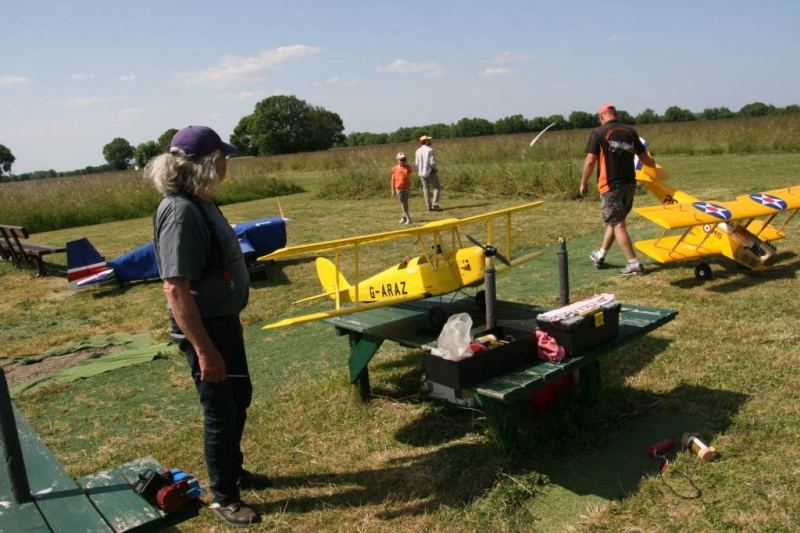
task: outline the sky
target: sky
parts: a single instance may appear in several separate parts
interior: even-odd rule
[[[778,106],[800,104],[800,31],[800,2],[794,0],[658,2],[497,0],[408,2],[320,0],[208,2],[203,0],[71,1],[4,0],[0,42],[0,142],[16,156],[13,173],[52,169],[63,171],[103,164],[102,147],[118,136],[134,145],[158,138],[165,130],[193,125],[209,125],[227,139],[240,119],[252,112],[257,102],[275,94],[290,94],[341,115],[346,131],[392,132],[398,128],[477,117],[493,120],[515,114],[531,117],[594,110],[607,101],[634,115],[649,107],[660,113],[673,104],[696,111],[724,105],[734,111],[757,100]]]

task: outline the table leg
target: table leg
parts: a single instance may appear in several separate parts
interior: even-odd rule
[[[601,378],[600,365],[599,361],[594,361],[584,366],[579,369],[580,399],[581,403],[585,405],[593,405],[598,401],[601,388]]]
[[[496,426],[501,439],[505,443],[510,444],[518,440],[518,429],[519,411],[516,402],[507,403],[479,394],[475,394],[475,398],[478,404],[488,417]]]
[[[362,399],[366,399],[370,393],[370,386],[368,368],[368,364],[381,345],[384,339],[351,331],[348,333],[350,345],[350,354],[348,362],[351,383],[357,386],[361,395]]]

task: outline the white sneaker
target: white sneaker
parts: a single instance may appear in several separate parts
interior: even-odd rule
[[[590,252],[589,256],[590,258],[594,263],[597,268],[601,268],[604,264],[604,256],[600,256],[600,250],[594,250]]]
[[[405,216],[401,218],[398,223],[401,224],[406,224],[407,222],[407,220]]]
[[[404,224],[408,225],[412,223],[413,222],[409,219],[406,219],[404,223]]]
[[[630,263],[620,270],[620,274],[625,276],[636,275],[644,275],[644,269],[641,263],[633,264]]]

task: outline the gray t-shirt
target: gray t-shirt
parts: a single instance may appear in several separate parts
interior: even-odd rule
[[[214,204],[201,200],[194,201],[182,195],[170,195],[163,198],[157,209],[155,220],[156,259],[161,279],[181,276],[190,280],[190,289],[202,317],[207,318],[238,314],[247,305],[249,294],[249,275],[236,234]],[[205,269],[207,261],[211,260],[212,244],[209,229],[198,208],[203,209],[214,226],[221,246],[225,271],[218,269]]]

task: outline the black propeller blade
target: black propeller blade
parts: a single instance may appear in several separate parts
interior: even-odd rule
[[[511,266],[510,262],[501,254],[497,250],[494,246],[488,245],[484,245],[472,237],[468,234],[465,234],[466,238],[473,244],[482,248],[484,252],[486,257],[495,257],[507,266]]]

